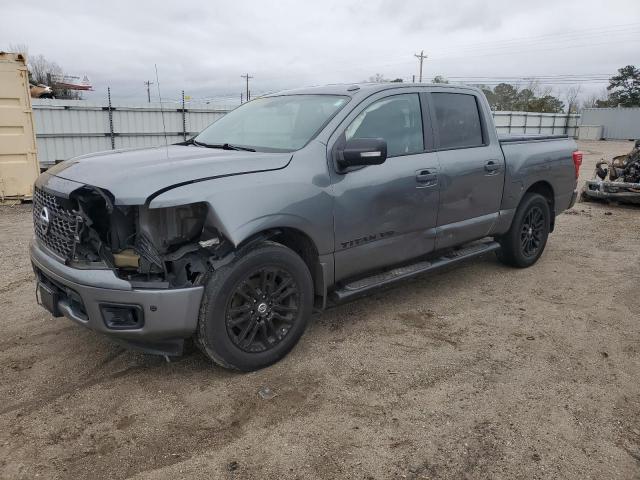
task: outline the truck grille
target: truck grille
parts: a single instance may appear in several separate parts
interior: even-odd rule
[[[74,255],[76,239],[80,226],[80,218],[73,211],[63,208],[56,197],[40,189],[35,188],[33,199],[33,217],[35,233],[38,239],[51,250],[65,259],[71,259]]]

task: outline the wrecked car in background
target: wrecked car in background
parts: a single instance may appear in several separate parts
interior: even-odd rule
[[[640,140],[636,140],[633,150],[628,154],[614,157],[610,163],[605,160],[599,161],[596,165],[593,179],[586,182],[581,195],[582,199],[587,201],[593,199],[618,201],[619,202],[640,204]]]
[[[49,86],[42,84],[30,84],[30,94],[31,98],[54,99],[53,90]]]

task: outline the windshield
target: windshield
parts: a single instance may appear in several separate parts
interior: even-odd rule
[[[259,98],[246,103],[222,117],[204,130],[194,139],[196,144],[211,145],[222,145],[226,144],[254,149],[260,151],[294,151],[306,145],[331,118],[348,102],[348,97],[332,95],[287,95],[281,96]]]

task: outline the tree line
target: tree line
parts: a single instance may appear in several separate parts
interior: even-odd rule
[[[544,87],[538,82],[534,80],[524,88],[507,83],[500,83],[494,87],[480,84],[475,86],[480,87],[486,96],[492,110],[507,111],[527,111],[547,113],[558,113],[562,112],[577,113],[581,108],[628,107],[640,107],[640,69],[632,65],[619,68],[617,73],[609,78],[609,84],[604,92],[581,99],[582,89],[580,85],[570,86],[558,94],[554,94],[552,87]],[[380,73],[369,78],[369,82],[403,82],[398,78],[394,80],[386,79]],[[431,79],[432,83],[448,84],[449,80],[441,74]]]
[[[505,83],[497,84],[492,90],[490,87],[480,86],[486,97],[490,105],[492,110],[521,111],[527,111],[547,113],[558,113],[565,111],[565,103],[559,98],[551,94],[551,89],[542,90],[536,85],[532,85],[526,88],[519,89],[517,86]]]
[[[587,100],[593,103],[589,106],[600,108],[607,107],[640,107],[640,69],[632,65],[628,65],[618,69],[618,73],[609,79],[609,84],[605,93],[601,98],[593,98]]]
[[[493,89],[481,86],[493,110],[511,110],[544,112],[553,113],[564,112],[576,113],[580,108],[633,107],[640,107],[640,70],[633,65],[629,65],[618,69],[618,73],[609,78],[609,84],[604,92],[591,96],[579,101],[581,90],[579,85],[567,88],[564,93],[565,102],[553,95],[551,89],[543,90],[541,94],[538,85],[521,89],[515,86],[504,83],[498,85]]]

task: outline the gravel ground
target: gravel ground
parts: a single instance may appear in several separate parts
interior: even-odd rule
[[[198,352],[173,363],[129,351],[64,319],[53,319],[34,302],[35,286],[26,251],[32,231],[30,205],[0,208],[0,393],[0,478],[148,479],[205,478],[350,478],[365,479],[410,478],[640,478],[640,208],[581,203],[561,216],[541,261],[528,270],[509,269],[489,256],[440,274],[422,278],[317,315],[296,350],[275,366],[249,374],[232,373],[213,366]],[[581,181],[590,175],[597,159],[628,152],[630,142],[581,142],[586,155]],[[263,400],[257,392],[266,385],[277,395]]]

